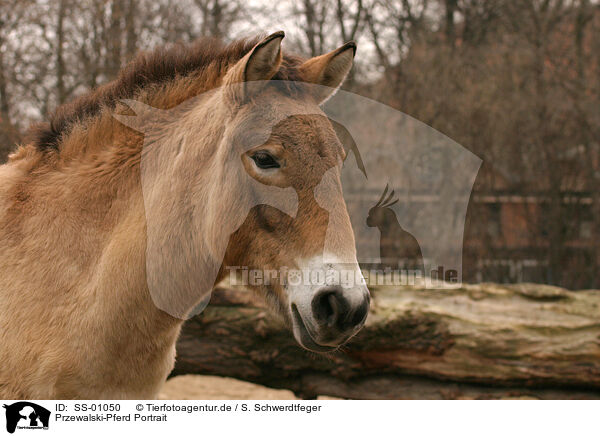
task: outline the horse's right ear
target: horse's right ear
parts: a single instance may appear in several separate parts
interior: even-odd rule
[[[236,105],[243,104],[254,93],[262,87],[257,83],[248,86],[246,82],[263,81],[267,81],[271,79],[279,69],[282,61],[281,46],[281,42],[285,35],[283,31],[279,31],[268,36],[257,44],[241,59],[232,67],[228,71],[224,79],[224,91],[230,103]]]

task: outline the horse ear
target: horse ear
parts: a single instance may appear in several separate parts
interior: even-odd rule
[[[281,47],[281,42],[285,35],[283,31],[279,31],[268,36],[252,48],[252,50],[236,63],[227,73],[224,80],[225,90],[232,101],[232,103],[241,104],[255,92],[260,89],[260,85],[254,83],[251,87],[246,86],[246,82],[270,80],[280,68],[282,60]]]
[[[334,94],[344,81],[351,68],[356,51],[356,43],[351,41],[333,51],[323,55],[309,59],[300,66],[300,72],[305,81],[322,86],[314,92],[319,104],[323,103]]]

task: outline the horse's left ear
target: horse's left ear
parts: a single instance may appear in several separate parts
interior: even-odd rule
[[[351,68],[356,51],[356,43],[351,41],[333,51],[323,55],[309,59],[300,66],[300,71],[303,78],[307,82],[323,86],[324,87],[313,87],[318,88],[314,92],[319,104],[323,103],[334,94],[344,81]]]
[[[251,51],[230,68],[224,79],[225,92],[234,104],[241,104],[254,93],[261,88],[260,82],[248,86],[246,82],[263,81],[270,80],[280,68],[282,60],[281,47],[281,42],[285,35],[283,31],[279,31],[268,36],[253,47]]]

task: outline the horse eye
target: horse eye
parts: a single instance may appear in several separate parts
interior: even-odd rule
[[[254,161],[259,168],[264,169],[279,168],[280,166],[279,164],[272,155],[264,151],[260,151],[251,156]]]

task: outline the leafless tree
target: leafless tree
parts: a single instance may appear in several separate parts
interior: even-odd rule
[[[600,286],[600,244],[592,243],[600,238],[600,43],[600,7],[597,0],[305,0],[271,4],[218,0],[0,0],[0,160],[18,139],[31,121],[42,118],[59,104],[112,79],[120,69],[138,50],[181,40],[186,42],[203,35],[230,40],[251,29],[280,28],[285,23],[287,47],[308,56],[316,56],[352,39],[360,41],[356,67],[345,86],[404,111],[445,134],[483,158],[484,164],[476,182],[466,230],[464,277],[474,279],[481,271],[477,259],[532,260],[539,263],[541,274],[533,279],[573,287]],[[520,201],[500,203],[488,199],[509,195]],[[489,277],[500,280],[514,278],[484,271]]]

